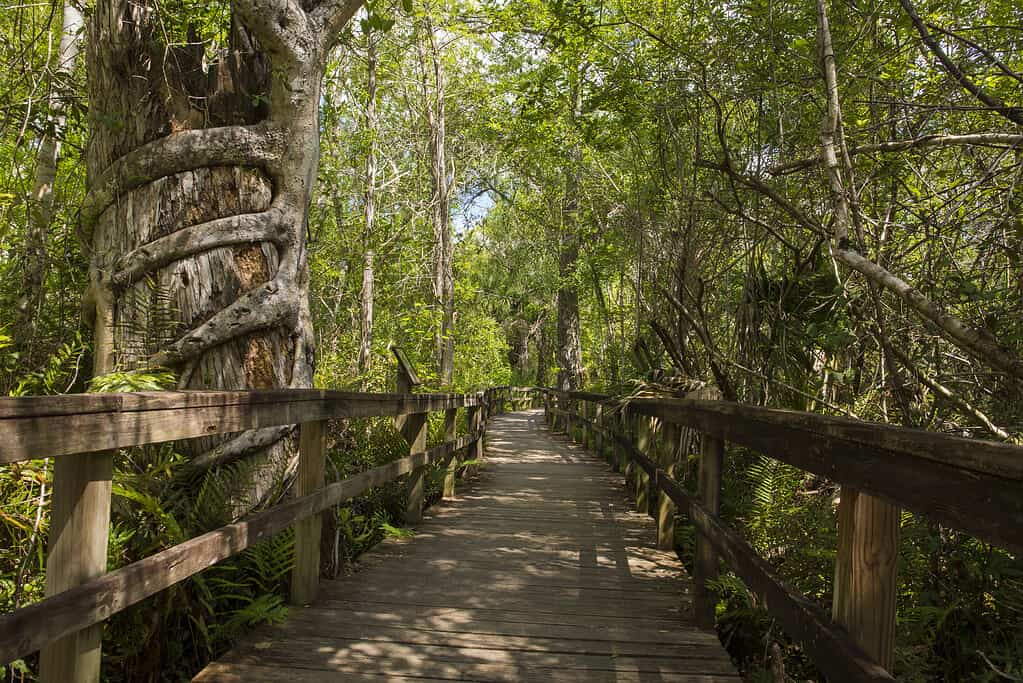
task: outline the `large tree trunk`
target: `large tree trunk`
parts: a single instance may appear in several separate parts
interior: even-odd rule
[[[453,249],[450,215],[450,195],[446,151],[445,77],[431,22],[428,18],[423,21],[417,43],[422,70],[424,101],[429,137],[432,190],[432,220],[434,232],[434,253],[433,294],[442,316],[436,339],[440,385],[449,386],[453,379],[454,337],[454,304]],[[425,51],[427,42],[429,46],[428,59]],[[430,70],[433,76],[432,87],[430,81]]]
[[[81,34],[84,24],[82,14],[72,4],[65,4],[58,50],[52,65],[54,79],[48,100],[49,113],[46,130],[39,141],[32,194],[29,201],[22,292],[16,304],[17,318],[12,328],[23,352],[28,352],[34,346],[36,325],[44,297],[48,258],[48,237],[53,218],[53,195],[66,121],[68,87],[78,61],[81,45]]]
[[[374,260],[373,237],[375,222],[376,198],[377,150],[376,79],[376,40],[371,29],[367,34],[367,82],[366,133],[369,138],[369,147],[366,160],[364,213],[365,223],[363,237],[363,264],[362,285],[360,293],[360,338],[358,358],[358,365],[363,391],[367,388],[368,377],[372,364],[372,348],[374,305]]]
[[[318,159],[318,105],[325,57],[334,33],[359,6],[328,3],[307,10],[283,2],[269,15],[261,0],[235,1],[229,49],[207,74],[198,37],[184,47],[163,47],[154,4],[122,0],[102,0],[89,24],[90,142],[87,157],[89,189],[82,221],[91,243],[91,304],[96,312],[97,342],[96,372],[162,366],[178,372],[180,388],[245,389],[312,386],[314,345],[307,297],[308,277],[305,254],[307,212]],[[239,502],[241,510],[262,501],[294,463],[288,429],[273,429],[198,444],[198,462],[204,467],[251,454],[263,460],[257,482]]]

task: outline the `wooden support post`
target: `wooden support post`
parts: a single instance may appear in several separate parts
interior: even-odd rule
[[[836,566],[832,615],[835,621],[845,627],[862,649],[888,671],[893,664],[897,586],[897,567],[900,526],[900,511],[897,506],[848,487],[842,487],[839,508],[839,545]]]
[[[424,501],[424,490],[426,466],[416,468],[408,474],[406,485],[407,496],[406,501],[405,522],[411,524],[417,523],[422,520]],[[428,419],[428,413],[415,413],[407,416],[402,432],[409,444],[409,454],[425,451],[426,446]]]
[[[466,426],[469,434],[475,434],[482,426],[482,407],[470,407],[466,409]],[[480,462],[484,456],[484,444],[482,434],[479,439],[468,450],[468,459],[473,461]]]
[[[673,550],[675,542],[675,520],[676,508],[674,502],[662,491],[658,487],[657,510],[657,548],[665,550]],[[680,438],[680,430],[678,426],[669,422],[663,422],[661,429],[661,435],[659,453],[660,468],[670,477],[675,478],[675,465]]]
[[[708,539],[697,532],[694,565],[694,614],[696,625],[710,630],[714,627],[716,598],[706,585],[707,581],[715,579],[718,574],[719,560]],[[701,451],[698,482],[699,499],[705,507],[715,518],[720,515],[721,484],[724,452],[724,442],[719,436],[703,433],[701,437]]]
[[[594,449],[598,455],[606,459],[605,447],[603,434],[601,430],[604,428],[603,419],[603,404],[598,402],[594,404],[593,418],[598,429],[594,431]]]
[[[624,467],[623,472],[626,483],[626,490],[634,496],[636,491],[635,482],[635,471],[638,467],[626,451],[623,448],[623,461]],[[637,439],[635,431],[636,418],[630,409],[624,408],[622,414],[622,427],[621,432],[624,437],[635,444]]]
[[[459,462],[458,454],[454,453],[450,457],[446,466],[442,498],[449,498],[455,495],[457,470]],[[444,437],[445,442],[454,441],[457,437],[457,408],[445,410]]]
[[[307,605],[314,601],[317,593],[320,571],[320,550],[322,514],[316,514],[294,524],[295,537],[294,562],[292,573],[290,602],[295,605]],[[325,483],[325,444],[326,422],[322,421],[304,422],[300,427],[299,461],[294,493],[294,497],[301,497],[322,488]]]
[[[573,419],[576,408],[574,400],[563,394],[564,402],[564,410],[566,411],[565,420],[565,432],[570,440],[574,440],[574,426],[575,420]]]
[[[590,403],[584,399],[579,402],[579,412],[582,419],[580,421],[580,444],[585,448],[589,448],[590,427],[587,421],[590,415]]]
[[[649,513],[651,509],[650,492],[650,477],[644,468],[638,465],[633,467],[635,474],[635,496],[637,510],[642,513]],[[635,442],[637,448],[640,452],[649,457],[652,455],[650,425],[650,418],[642,415],[635,415],[634,420],[636,437]]]
[[[113,459],[111,451],[87,454],[57,457],[54,466],[50,536],[46,573],[46,597],[52,596],[77,586],[106,572],[109,531]],[[44,683],[97,683],[100,679],[101,646],[103,625],[97,624],[57,640],[42,649],[40,659],[40,680]]]

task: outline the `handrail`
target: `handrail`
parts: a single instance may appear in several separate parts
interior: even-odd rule
[[[410,475],[409,509],[422,508],[422,488],[411,483],[421,479],[423,469],[431,463],[448,462],[450,482],[445,480],[444,495],[453,493],[453,468],[461,452],[468,451],[470,460],[482,458],[482,441],[489,412],[515,400],[516,387],[496,387],[470,394],[372,394],[311,390],[156,392],[0,399],[0,464],[54,455],[74,458],[82,454],[280,425],[301,425],[298,481],[295,497],[262,512],[188,540],[112,572],[102,572],[38,602],[0,616],[0,662],[10,662],[93,625],[293,525],[296,529],[296,564],[293,576],[293,594],[311,600],[318,580],[319,558],[318,513],[404,475]],[[323,422],[331,418],[402,417],[411,446],[409,455],[338,482],[323,485]],[[445,411],[445,443],[425,450],[426,416],[434,411]],[[466,408],[469,434],[459,437],[454,434],[457,409]],[[76,672],[67,680],[89,678],[76,670],[76,661],[65,661],[53,669]],[[100,516],[90,522],[93,526],[109,524],[109,517]]]
[[[893,678],[867,651],[867,646],[830,618],[825,611],[787,585],[742,538],[719,519],[717,511],[724,440],[732,442],[886,500],[1019,553],[1023,548],[1023,447],[812,414],[707,400],[617,397],[601,394],[544,389],[547,420],[572,435],[574,425],[582,428],[581,440],[599,451],[611,450],[612,465],[625,471],[627,462],[638,465],[635,484],[638,505],[644,510],[650,506],[646,486],[685,511],[697,530],[696,611],[705,624],[713,622],[713,601],[706,596],[705,581],[713,576],[718,557],[770,606],[770,610],[831,680],[886,681]],[[671,458],[660,457],[649,436],[656,427],[693,428],[703,435],[699,498],[692,496],[673,478]],[[671,537],[674,511],[662,503],[657,515]],[[840,552],[837,574],[841,575],[843,559]],[[863,603],[860,610],[869,612],[871,606]]]

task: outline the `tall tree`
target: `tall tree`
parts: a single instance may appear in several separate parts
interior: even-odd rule
[[[164,45],[166,26],[155,1],[99,0],[88,22],[87,58],[90,96],[87,198],[82,209],[82,224],[91,254],[88,308],[95,325],[94,373],[101,375],[117,369],[166,366],[178,371],[182,388],[256,388],[312,386],[314,352],[307,291],[306,222],[318,157],[320,88],[327,55],[361,1],[235,0],[227,45],[209,72],[192,16],[183,45]],[[106,538],[95,538],[90,548],[78,547],[74,521],[86,508],[100,514],[109,507],[109,458],[62,458],[56,460],[54,500],[80,500],[75,510],[54,510],[49,560],[59,567],[65,555],[95,553],[90,573],[99,574],[105,569]],[[284,438],[287,429],[243,434],[226,443],[206,443],[208,462],[254,453],[264,464],[240,508],[244,509],[269,495],[277,474],[293,466],[293,450]],[[92,629],[54,643],[42,655],[43,676],[52,679],[63,652],[90,652],[83,677],[98,678],[100,630]],[[47,576],[47,594],[60,592],[91,576]],[[73,487],[103,480],[81,497]]]
[[[449,386],[453,380],[454,358],[454,303],[453,242],[451,220],[450,182],[447,155],[445,94],[445,74],[434,25],[428,14],[421,21],[418,32],[417,43],[422,79],[423,105],[426,117],[432,193],[431,212],[434,237],[433,278],[433,295],[441,317],[436,336],[439,379],[441,385]]]
[[[73,76],[81,50],[81,36],[84,26],[82,13],[71,3],[64,4],[58,51],[52,61],[52,83],[48,99],[49,110],[44,131],[38,143],[34,182],[28,206],[28,222],[25,239],[25,260],[23,274],[22,292],[16,304],[17,319],[13,328],[19,336],[26,341],[25,348],[33,338],[45,290],[45,284],[48,262],[48,237],[54,216],[54,190],[60,158],[68,107],[72,96]]]
[[[378,119],[377,118],[377,70],[376,37],[371,26],[366,32],[367,48],[367,84],[365,116],[366,132],[369,142],[365,170],[364,227],[362,243],[363,249],[363,259],[362,282],[360,293],[360,334],[358,356],[358,370],[362,378],[362,388],[366,389],[372,362],[373,319],[374,313],[374,268],[375,254],[373,242],[376,214],[376,196]]]

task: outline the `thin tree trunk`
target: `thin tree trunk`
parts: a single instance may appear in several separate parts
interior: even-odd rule
[[[576,272],[579,255],[578,223],[581,162],[581,150],[578,143],[574,143],[570,150],[566,173],[564,213],[559,239],[559,287],[557,295],[557,361],[558,367],[557,388],[563,391],[572,391],[580,388],[582,372],[582,359],[580,333],[580,320]],[[570,106],[572,123],[576,121],[581,108],[582,86],[582,68],[574,72]]]
[[[453,379],[454,339],[453,335],[454,321],[453,247],[450,216],[450,191],[446,150],[445,77],[431,22],[427,17],[423,22],[417,44],[422,70],[424,101],[429,137],[429,148],[431,164],[432,204],[432,221],[434,232],[433,294],[441,316],[436,341],[440,385],[449,386]],[[426,41],[429,45],[429,66],[426,52]],[[432,85],[429,74],[432,70]]]
[[[53,219],[53,196],[66,121],[67,101],[66,90],[73,76],[81,48],[81,33],[84,26],[83,16],[76,7],[67,2],[64,7],[59,45],[52,67],[54,78],[48,101],[49,113],[46,130],[39,142],[32,194],[29,201],[22,292],[16,304],[17,320],[12,329],[20,338],[30,342],[34,339],[39,310],[43,302],[48,261],[48,236]],[[30,344],[19,345],[26,349]]]
[[[374,262],[373,237],[375,225],[378,123],[376,108],[376,69],[377,65],[376,52],[376,39],[371,29],[367,34],[367,84],[366,133],[369,139],[369,148],[366,161],[364,217],[365,223],[363,238],[363,263],[362,286],[360,294],[360,339],[358,359],[358,367],[363,390],[367,389],[368,377],[372,364],[372,348],[374,305]]]

